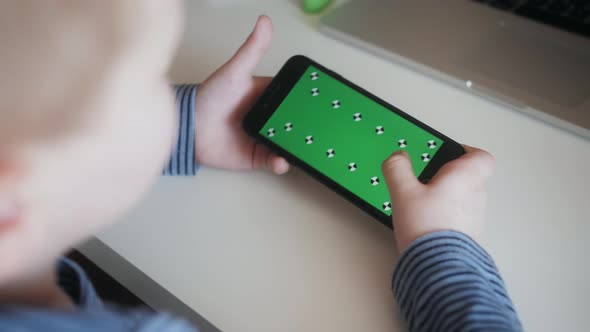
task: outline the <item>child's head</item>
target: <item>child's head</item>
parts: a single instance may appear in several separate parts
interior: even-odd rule
[[[135,202],[159,173],[169,155],[174,133],[175,114],[173,100],[166,73],[179,37],[181,24],[181,9],[178,1],[143,0],[123,1],[43,1],[21,0],[0,3],[0,284],[47,266],[63,250],[81,240],[121,214]]]

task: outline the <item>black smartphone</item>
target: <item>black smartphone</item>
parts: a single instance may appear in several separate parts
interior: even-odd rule
[[[338,75],[334,72],[304,56],[298,55],[288,60],[244,119],[243,126],[247,133],[296,166],[302,169],[374,217],[388,227],[392,227],[391,216],[393,207],[381,169],[382,162],[395,151],[402,149],[409,154],[416,177],[423,183],[427,183],[442,165],[465,154],[462,146],[451,139]]]

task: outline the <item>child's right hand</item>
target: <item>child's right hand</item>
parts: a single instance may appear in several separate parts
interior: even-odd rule
[[[495,164],[494,158],[488,152],[465,145],[466,154],[459,158],[444,165],[428,184],[423,184],[417,180],[412,169],[411,162],[406,153],[402,151],[395,153],[383,163],[383,171],[391,196],[393,208],[393,221],[398,250],[402,252],[408,245],[418,238],[429,233],[445,230],[455,230],[475,238],[484,221],[486,197],[486,182],[493,172]]]

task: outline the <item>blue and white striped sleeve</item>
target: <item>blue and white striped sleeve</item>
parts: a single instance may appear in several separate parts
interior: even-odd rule
[[[178,115],[178,136],[174,144],[171,158],[163,171],[163,175],[178,176],[188,176],[195,175],[198,169],[198,165],[196,161],[195,152],[195,102],[198,85],[192,85],[186,84],[184,85],[178,85],[174,87],[176,94],[176,108]]]
[[[442,231],[426,235],[414,241],[403,253],[395,271],[392,285],[394,293],[410,331],[522,331],[522,327],[512,303],[508,295],[503,281],[491,256],[472,239],[465,234],[453,231]]]

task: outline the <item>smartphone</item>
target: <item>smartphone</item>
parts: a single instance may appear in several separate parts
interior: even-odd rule
[[[394,208],[381,169],[382,162],[395,151],[402,149],[409,154],[415,175],[423,183],[428,182],[442,165],[465,154],[462,146],[444,135],[352,83],[334,72],[304,56],[298,55],[289,59],[272,81],[244,119],[243,126],[247,133],[296,166],[302,169],[333,190],[340,194],[387,226],[392,228],[391,214]]]

